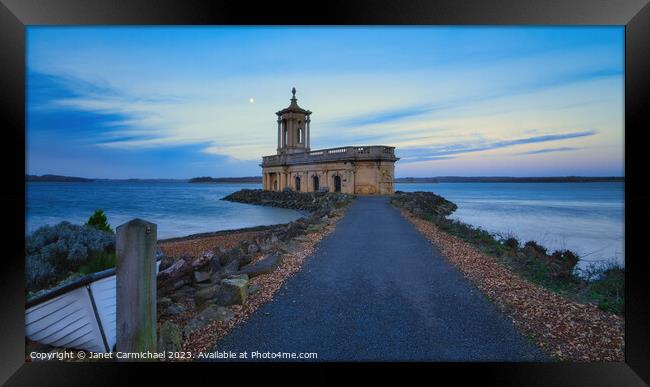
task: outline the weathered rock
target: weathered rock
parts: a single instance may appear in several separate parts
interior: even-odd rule
[[[229,279],[222,280],[221,285],[218,289],[215,295],[215,303],[225,306],[239,304],[244,304],[247,298],[248,292],[247,293],[248,284],[248,280],[244,278],[231,278]]]
[[[268,252],[272,250],[273,246],[270,241],[270,239],[266,238],[267,239],[262,239],[257,241],[257,245],[259,246],[260,251],[264,253]]]
[[[177,289],[189,282],[185,277],[189,275],[192,270],[191,266],[185,258],[178,258],[173,263],[173,264],[164,270],[159,272],[157,276],[157,286],[159,294],[164,294],[172,290]]]
[[[240,265],[240,260],[236,260],[231,262],[227,265],[221,268],[220,272],[219,273],[222,279],[223,278],[233,274],[235,274],[239,271]]]
[[[239,270],[239,274],[246,274],[251,278],[262,274],[269,273],[276,269],[281,261],[281,254],[276,252],[268,255],[263,258],[255,263],[245,266]]]
[[[227,279],[240,279],[249,280],[249,276],[246,274],[232,274],[234,275],[229,275]]]
[[[255,243],[250,243],[247,248],[247,252],[250,256],[251,255],[255,254],[260,251],[259,246]]]
[[[195,304],[200,306],[213,299],[217,291],[220,286],[218,285],[213,285],[197,290],[194,297]]]
[[[261,289],[261,287],[260,286],[256,284],[251,284],[253,285],[249,285],[248,290],[248,294],[251,295],[255,293]]]
[[[212,304],[208,306],[196,316],[187,322],[183,330],[184,335],[187,337],[195,331],[204,327],[208,324],[214,321],[228,321],[234,317],[234,312],[227,308],[222,306]]]
[[[210,273],[207,271],[194,271],[194,280],[196,283],[200,283],[209,281],[210,279]]]
[[[157,301],[157,308],[162,309],[166,308],[170,305],[172,304],[172,300],[168,297],[159,297]]]
[[[208,268],[210,260],[213,256],[214,254],[211,252],[204,252],[201,256],[193,260],[191,266],[192,266],[192,270],[197,271],[205,270]]]
[[[190,284],[190,282],[189,278],[182,278],[177,281],[176,281],[172,284],[171,289],[174,290],[178,289],[186,285]]]
[[[215,252],[215,256],[219,256],[219,262],[221,266],[226,266],[233,261],[241,259],[244,253],[240,247],[234,247],[236,248],[226,249],[220,248]]]
[[[177,302],[182,299],[190,297],[194,297],[193,296],[195,292],[197,290],[189,286],[186,286],[179,289],[174,290],[169,296],[173,301]]]
[[[290,253],[295,251],[298,249],[298,245],[294,241],[298,238],[294,238],[294,240],[290,240],[284,243],[280,243],[278,246],[278,251],[281,253]],[[307,236],[306,238],[305,236],[306,240],[308,240]]]
[[[164,256],[161,258],[161,262],[158,269],[160,271],[158,272],[163,271],[170,267],[174,263],[175,259],[169,256]]]
[[[181,305],[177,304],[171,304],[166,310],[166,314],[171,316],[180,314],[185,312],[186,310],[186,308]]]
[[[158,335],[158,346],[157,350],[160,352],[177,352],[181,350],[182,346],[182,342],[181,331],[177,325],[169,321],[165,321],[160,328]]]

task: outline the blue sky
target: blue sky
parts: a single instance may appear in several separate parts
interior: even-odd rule
[[[197,176],[259,176],[261,156],[275,153],[277,137],[274,112],[289,105],[290,89],[296,86],[299,105],[312,111],[311,136],[312,149],[351,145],[389,145],[397,147],[396,176],[506,176],[623,175],[624,157],[623,136],[624,27],[27,27],[27,173],[107,178],[187,178]]]

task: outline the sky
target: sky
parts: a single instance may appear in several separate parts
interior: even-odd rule
[[[27,31],[27,91],[26,166],[29,174],[54,174],[95,178],[189,178],[197,176],[229,177],[261,175],[261,157],[277,152],[277,126],[275,112],[289,105],[292,87],[296,87],[299,106],[311,110],[311,148],[316,149],[353,145],[385,145],[397,147],[396,177],[464,176],[624,176],[624,27],[577,27],[378,27],[54,27],[28,26]]]

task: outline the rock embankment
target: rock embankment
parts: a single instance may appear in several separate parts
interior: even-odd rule
[[[454,203],[449,201],[442,197],[431,192],[422,192],[424,191],[410,192],[396,191],[394,195],[391,199],[391,204],[397,207],[407,209],[413,214],[423,219],[436,221],[440,219],[443,219],[455,211],[458,207]]]
[[[251,204],[262,205],[314,212],[326,212],[336,208],[342,207],[350,203],[354,197],[353,195],[339,193],[319,192],[314,192],[306,193],[291,191],[277,192],[258,189],[242,189],[223,198],[222,200]]]
[[[271,192],[259,190],[242,190],[228,196],[226,200],[255,204],[261,204],[309,211],[308,215],[290,223],[247,234],[232,246],[214,245],[199,253],[190,249],[177,250],[163,247],[162,251],[175,251],[163,257],[157,279],[160,347],[181,349],[189,341],[197,341],[196,333],[204,332],[217,322],[232,323],[232,319],[239,319],[237,311],[246,306],[252,294],[261,291],[259,277],[269,276],[273,277],[278,269],[285,266],[284,261],[287,256],[291,257],[304,248],[305,239],[311,240],[328,228],[333,221],[341,216],[346,206],[352,201],[354,196],[334,193],[315,193]],[[191,239],[193,245],[204,245]]]

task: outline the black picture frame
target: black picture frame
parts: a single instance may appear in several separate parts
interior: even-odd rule
[[[296,383],[342,378],[340,374],[330,372],[331,368],[360,368],[376,376],[392,374],[401,378],[416,371],[428,375],[427,380],[444,380],[449,376],[456,384],[469,379],[489,384],[513,385],[643,385],[650,382],[650,296],[647,285],[650,274],[645,252],[648,227],[650,189],[646,187],[648,158],[644,133],[650,128],[648,97],[650,86],[650,7],[645,0],[633,0],[622,2],[595,0],[388,1],[384,0],[275,3],[269,2],[138,0],[121,1],[95,0],[0,0],[0,106],[2,118],[2,160],[4,183],[1,191],[4,220],[2,236],[4,251],[0,273],[1,348],[0,381],[10,385],[109,385],[128,382],[136,375],[164,379],[179,373],[186,382],[204,372],[224,378],[227,372],[224,367],[232,367],[232,375],[251,382],[254,377],[268,378],[271,374]],[[257,373],[246,372],[250,364],[145,364],[24,362],[24,302],[25,115],[25,27],[32,25],[99,25],[231,24],[240,25],[347,25],[370,24],[397,25],[625,25],[625,240],[626,262],[626,361],[619,363],[467,363],[336,364],[326,363],[300,365],[311,376],[297,376],[292,365],[278,364]]]

